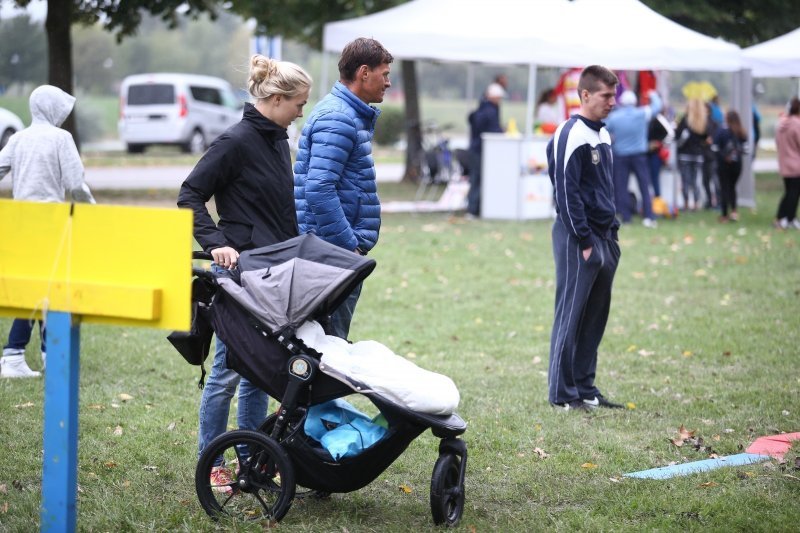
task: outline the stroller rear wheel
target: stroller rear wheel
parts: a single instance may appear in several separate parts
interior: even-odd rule
[[[199,458],[195,479],[196,490],[201,506],[214,520],[225,515],[247,520],[269,520],[277,522],[283,518],[291,506],[295,493],[294,471],[289,457],[277,442],[257,431],[245,430],[235,430],[220,435],[209,444]]]
[[[430,501],[433,520],[436,525],[444,524],[449,527],[457,525],[463,513],[465,498],[464,486],[460,481],[460,460],[458,456],[452,453],[444,453],[439,456],[434,466],[431,484]]]

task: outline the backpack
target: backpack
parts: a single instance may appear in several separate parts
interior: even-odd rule
[[[214,333],[209,315],[211,302],[213,295],[213,289],[209,287],[207,281],[198,277],[192,280],[192,297],[191,324],[189,332],[179,331],[174,331],[166,338],[189,364],[201,367],[201,376],[197,387],[203,390],[206,373],[204,363],[210,351],[211,340]]]
[[[721,149],[721,159],[727,163],[737,162],[742,160],[742,157],[745,151],[745,148],[743,140],[731,133],[725,144]]]

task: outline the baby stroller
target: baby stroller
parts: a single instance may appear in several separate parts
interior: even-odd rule
[[[457,437],[466,431],[466,423],[457,415],[434,415],[412,411],[346,376],[331,377],[320,361],[321,356],[296,337],[296,330],[307,320],[323,321],[375,267],[375,261],[329,244],[309,233],[272,246],[241,253],[238,269],[220,274],[194,269],[193,296],[195,314],[191,336],[196,337],[205,320],[228,348],[227,365],[280,402],[277,412],[269,416],[257,431],[235,430],[220,435],[205,448],[198,461],[195,478],[196,490],[201,505],[212,518],[235,516],[246,519],[278,521],[284,517],[296,496],[323,496],[357,490],[369,484],[396,460],[414,439],[428,429],[441,440],[431,479],[430,504],[434,523],[455,526],[463,513],[467,452],[465,442]],[[337,459],[303,430],[311,407],[353,394],[367,397],[385,419],[386,432],[382,438],[356,455]],[[224,463],[231,474],[230,479],[211,484],[212,469]],[[173,343],[186,357],[185,349],[208,350],[208,342]]]

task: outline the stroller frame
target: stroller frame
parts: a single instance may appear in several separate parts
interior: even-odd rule
[[[285,516],[296,497],[313,496],[320,497],[357,490],[372,482],[397,459],[414,439],[428,429],[440,440],[431,479],[430,506],[434,523],[454,526],[459,523],[464,507],[467,446],[459,437],[466,429],[466,424],[458,415],[440,416],[416,412],[395,403],[370,390],[367,386],[351,379],[344,383],[321,371],[320,355],[294,336],[294,328],[284,328],[280,333],[273,333],[247,309],[218,285],[217,275],[198,269],[192,270],[213,296],[208,305],[194,307],[200,312],[210,313],[210,324],[228,348],[227,365],[280,401],[278,410],[267,418],[257,430],[233,430],[218,436],[201,452],[195,472],[195,487],[201,506],[214,520],[228,516],[278,522]],[[328,400],[358,393],[368,398],[386,419],[388,428],[383,438],[357,455],[336,460],[318,443],[306,435],[303,428],[310,407]],[[282,369],[271,368],[280,378],[264,378],[264,365],[251,363],[268,352],[273,362],[282,356]],[[372,271],[371,266],[363,276],[358,276],[343,288],[341,297],[346,297],[352,287]],[[327,314],[342,298],[334,296],[321,311]],[[211,477],[221,466],[227,469],[222,477]]]

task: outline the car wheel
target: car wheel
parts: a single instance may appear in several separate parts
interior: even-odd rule
[[[205,138],[202,131],[197,129],[192,132],[188,142],[183,146],[183,151],[187,153],[198,154],[202,154],[207,147],[206,146]]]
[[[10,138],[16,131],[12,128],[7,128],[2,134],[2,136],[0,136],[0,149],[2,149],[8,142]]]
[[[145,145],[143,144],[127,144],[127,152],[133,154],[139,153],[143,153],[145,149]]]

